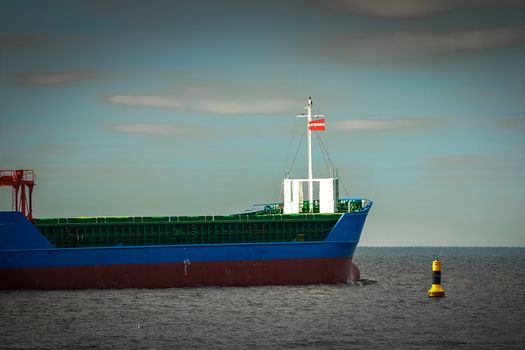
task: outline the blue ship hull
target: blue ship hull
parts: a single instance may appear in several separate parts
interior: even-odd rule
[[[324,241],[303,242],[169,245],[153,246],[125,246],[86,248],[55,248],[30,221],[17,212],[0,212],[0,289],[68,289],[91,288],[160,288],[211,285],[228,286],[304,284],[317,283],[345,283],[358,276],[358,271],[351,261],[360,237],[370,206],[359,212],[342,214]]]

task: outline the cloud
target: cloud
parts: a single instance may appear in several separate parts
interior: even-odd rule
[[[507,119],[500,120],[498,123],[499,126],[506,129],[517,129],[522,128],[525,124],[525,118],[505,118]]]
[[[446,156],[436,157],[432,159],[432,163],[437,166],[454,165],[469,165],[480,164],[482,160],[481,156],[473,155],[450,155]]]
[[[406,18],[423,16],[452,10],[460,8],[467,8],[465,9],[493,6],[499,6],[508,4],[513,5],[520,5],[520,0],[331,0],[330,5],[336,9],[341,10],[346,10],[358,14],[376,17],[391,18]]]
[[[70,71],[42,74],[31,76],[26,79],[29,83],[37,85],[55,85],[67,83],[75,81],[94,78],[101,75],[101,73],[96,71],[84,70],[79,70],[77,71]]]
[[[41,44],[48,43],[49,39],[44,37],[26,36],[0,36],[0,48],[15,48],[26,47]]]
[[[504,28],[461,31],[440,33],[434,32],[394,32],[347,40],[342,39],[332,45],[340,57],[351,62],[372,62],[418,58],[456,52],[461,52],[488,49],[503,46],[525,43],[525,27],[517,28]]]
[[[396,119],[394,120],[357,120],[335,121],[329,124],[328,127],[332,130],[339,132],[354,131],[386,131],[402,129],[408,129],[421,127],[429,123],[428,121],[421,119]]]
[[[56,143],[45,143],[43,144],[39,144],[36,150],[36,152],[38,152],[42,154],[47,154],[54,155],[52,154],[62,153],[66,152],[71,151],[71,145],[60,144]]]
[[[84,47],[87,45],[92,45],[98,42],[99,38],[87,36],[71,35],[61,35],[57,34],[49,35],[41,34],[43,35],[0,35],[0,48],[5,49],[35,48],[45,47],[45,49],[68,47],[77,47],[79,46]]]
[[[138,134],[150,136],[177,137],[208,137],[211,135],[211,131],[207,128],[199,126],[189,125],[177,123],[117,123],[115,124],[106,125],[108,130],[116,132],[132,134]]]
[[[135,95],[119,94],[107,96],[106,100],[111,103],[134,106],[172,108],[213,114],[224,115],[261,114],[281,114],[290,113],[297,110],[297,104],[293,101],[286,98],[248,95],[241,88],[236,92],[224,92],[219,89],[209,88],[187,88],[179,93],[152,95]]]

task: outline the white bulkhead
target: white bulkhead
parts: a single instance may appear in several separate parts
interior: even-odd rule
[[[309,183],[310,179],[285,179],[283,183],[284,203],[283,214],[297,214],[302,212],[304,196],[304,185]],[[312,179],[311,181],[318,184],[319,194],[312,193],[312,196],[307,196],[311,198],[315,197],[319,198],[319,213],[332,213],[336,212],[336,204],[338,196],[338,178],[324,178],[322,179]]]

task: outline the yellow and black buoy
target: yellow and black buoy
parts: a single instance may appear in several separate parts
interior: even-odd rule
[[[441,286],[441,262],[437,259],[433,261],[432,266],[432,286],[428,292],[428,296],[431,297],[441,297],[445,296],[445,292],[444,290]]]

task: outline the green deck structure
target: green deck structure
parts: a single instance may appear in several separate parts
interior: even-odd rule
[[[253,213],[222,216],[174,216],[152,217],[89,217],[37,219],[34,224],[56,248],[89,247],[138,246],[151,245],[204,244],[273,242],[314,241],[323,241],[344,212],[351,212],[360,210],[362,206],[352,203],[358,201],[347,201],[338,205],[338,213],[329,214],[309,213],[283,215],[279,204],[269,205],[262,210]]]

